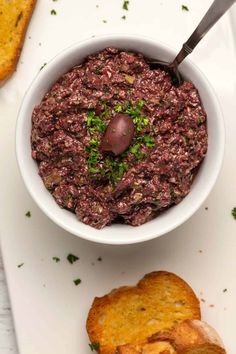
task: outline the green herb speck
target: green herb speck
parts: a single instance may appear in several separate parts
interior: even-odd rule
[[[236,207],[234,207],[231,212],[234,219],[236,220]]]
[[[30,218],[31,216],[31,212],[29,211],[27,211],[25,215],[26,217]]]
[[[67,258],[68,262],[72,264],[78,260],[79,260],[79,257],[76,256],[72,254],[68,254]]]
[[[95,68],[95,72],[98,73],[100,73],[102,69],[102,66],[96,66]]]
[[[123,8],[123,9],[128,11],[129,10],[128,5],[129,7],[129,1],[128,0],[124,0],[122,8]]]
[[[227,288],[226,287],[223,291],[224,293],[227,292]]]
[[[77,286],[81,283],[81,279],[79,278],[74,280],[73,281],[76,286]]]
[[[60,262],[60,258],[55,256],[51,258],[57,263]]]
[[[182,5],[182,10],[185,11],[189,11],[189,10],[188,6],[184,5]]]
[[[89,346],[92,352],[93,351],[95,350],[95,351],[99,350],[100,346],[100,343],[98,342],[92,342],[94,343],[90,343]]]
[[[121,19],[126,20],[126,16],[124,14],[121,18]]]
[[[45,63],[40,67],[40,71],[48,64],[46,63]]]
[[[52,9],[51,11],[51,15],[56,15],[57,13],[55,9]]]
[[[21,268],[24,264],[25,263],[22,263],[16,266],[19,268]]]
[[[107,20],[103,20],[103,23],[107,23]]]

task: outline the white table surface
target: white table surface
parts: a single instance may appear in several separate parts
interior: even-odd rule
[[[12,319],[11,308],[8,295],[6,283],[3,266],[2,262],[1,251],[0,254],[0,354],[18,354],[17,347],[15,337],[14,328]],[[234,26],[236,23],[236,10],[235,6],[232,12],[234,19]],[[235,28],[236,31],[236,25]]]
[[[4,271],[2,260],[1,251],[0,254],[0,354],[17,354],[17,347],[16,343],[13,323],[10,304],[9,299],[5,276]]]

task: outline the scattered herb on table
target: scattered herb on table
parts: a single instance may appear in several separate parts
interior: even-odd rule
[[[236,207],[234,207],[231,212],[231,213],[235,220],[236,220]]]
[[[76,279],[73,281],[76,286],[77,286],[81,283],[81,279],[79,278],[77,279]]]
[[[128,11],[129,10],[128,5],[129,7],[129,1],[128,0],[124,0],[122,8],[123,8],[123,9]]]
[[[69,263],[73,264],[75,262],[79,260],[79,257],[76,256],[72,254],[68,254],[67,259],[69,262]]]
[[[107,23],[107,20],[103,20],[103,23]]]
[[[182,10],[185,11],[189,11],[189,10],[188,6],[184,5],[182,5]]]
[[[51,258],[57,263],[60,262],[60,258],[55,256]]]
[[[126,16],[124,14],[121,18],[121,19],[126,20]]]
[[[51,11],[51,15],[57,15],[57,13],[55,9],[52,9]]]
[[[227,292],[227,288],[226,287],[223,291],[224,293]]]
[[[48,64],[46,63],[45,63],[40,67],[40,71]]]
[[[31,212],[29,211],[27,211],[25,215],[26,217],[30,218],[31,216]]]
[[[21,268],[24,264],[25,263],[22,263],[16,266],[19,268]]]
[[[91,350],[91,351],[95,351],[99,350],[100,346],[100,343],[98,342],[92,342],[94,343],[90,343],[89,346]]]

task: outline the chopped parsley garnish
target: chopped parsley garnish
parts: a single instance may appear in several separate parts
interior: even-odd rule
[[[128,104],[130,105],[126,108],[125,113],[131,116],[136,127],[137,132],[139,132],[143,130],[149,123],[149,119],[141,113],[142,108],[144,107],[145,103],[143,100],[140,100],[137,105],[138,106],[134,106],[130,104]]]
[[[118,105],[114,106],[114,108],[115,112],[119,113],[122,112],[122,106],[121,105]]]
[[[107,23],[107,20],[103,20],[103,23]]]
[[[128,0],[124,0],[122,8],[123,8],[123,9],[128,11],[129,10],[128,5],[129,7],[129,1]]]
[[[19,268],[21,268],[24,264],[25,263],[22,263],[16,266]]]
[[[75,262],[79,260],[79,257],[76,256],[72,254],[69,254],[67,257],[67,261],[68,259],[69,263],[73,264]]]
[[[136,144],[132,146],[131,145],[130,152],[135,155],[136,155],[138,151],[140,148],[141,144],[139,143]]]
[[[106,125],[102,119],[98,116],[96,116],[94,111],[90,111],[87,116],[87,119],[86,124],[90,133],[91,134],[92,134],[97,131],[100,132],[104,132],[106,128]]]
[[[100,346],[100,343],[98,342],[92,342],[94,343],[90,343],[89,346],[91,350],[91,351],[95,351],[99,350]]]
[[[46,63],[45,63],[40,67],[40,71],[48,64]]]
[[[77,286],[81,283],[81,279],[79,278],[74,280],[73,281],[76,286]]]
[[[57,13],[55,9],[52,9],[51,11],[51,15],[56,15]]]
[[[188,6],[184,5],[182,5],[182,10],[185,11],[189,11],[189,10]]]
[[[150,148],[155,146],[155,142],[154,138],[150,135],[145,135],[143,138],[143,142],[146,146]]]
[[[100,73],[102,69],[102,66],[96,66],[95,68],[95,72],[98,73]]]
[[[128,171],[128,164],[120,161],[119,158],[115,159],[111,157],[111,158],[108,157],[104,162],[104,167],[102,171],[101,170],[102,175],[107,176],[107,177],[110,181],[114,189],[115,183],[115,182],[121,180],[125,172]]]
[[[121,17],[124,21],[126,18],[126,16],[124,15]]]
[[[226,287],[223,291],[223,292],[227,292],[227,288]]]
[[[60,258],[55,256],[56,257],[52,257],[52,258],[56,263],[60,262]]]
[[[142,159],[145,155],[143,150],[144,146],[151,148],[155,146],[155,141],[151,133],[147,134],[140,134],[149,124],[149,118],[145,116],[142,112],[145,105],[145,100],[139,100],[135,105],[131,102],[127,102],[123,104],[118,104],[113,107],[113,110],[117,113],[124,113],[129,115],[133,121],[136,129],[136,135],[131,144],[128,150],[119,156],[107,155],[102,156],[99,151],[99,147],[101,142],[98,133],[104,133],[106,129],[107,125],[103,119],[109,114],[107,103],[101,103],[104,111],[98,116],[94,111],[90,111],[87,115],[86,123],[87,129],[90,134],[91,138],[86,148],[87,154],[87,158],[86,160],[89,172],[93,174],[98,174],[105,180],[109,180],[114,189],[116,182],[122,180],[124,174],[128,169],[129,167],[127,163],[124,159],[128,153],[132,153],[137,161]],[[100,66],[99,68],[94,70],[100,70]]]
[[[27,211],[25,215],[26,217],[30,218],[31,216],[31,212],[29,211]]]
[[[94,173],[100,172],[99,171],[96,166],[97,166],[99,158],[99,156],[98,147],[100,143],[98,139],[92,138],[89,143],[89,146],[87,146],[87,150],[89,154],[89,156],[87,160],[88,168],[89,168],[89,172]]]
[[[231,212],[233,217],[234,217],[235,221],[236,219],[236,207],[234,207]]]

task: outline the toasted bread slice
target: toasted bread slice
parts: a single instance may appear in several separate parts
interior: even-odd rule
[[[155,342],[157,343],[153,343],[142,345],[144,346],[139,346],[125,345],[117,348],[117,354],[226,354],[225,350],[217,345],[208,343],[192,346],[182,351],[176,351],[172,345],[170,343],[166,342]]]
[[[95,298],[89,313],[87,321],[87,330],[91,342],[100,342],[99,354],[114,354],[117,347],[126,344],[141,344],[146,342],[146,339],[156,332],[171,329],[177,323],[186,319],[200,319],[200,311],[199,302],[193,291],[186,282],[174,274],[162,271],[147,274],[135,287],[123,287],[114,290],[110,293],[100,298]]]
[[[19,58],[24,39],[28,24],[32,14],[36,1],[37,0],[0,0],[0,82],[4,80],[10,76],[14,71],[16,67],[18,59]]]
[[[127,345],[121,346],[117,348],[116,354],[177,354],[177,353],[174,348],[169,342],[161,341],[159,342],[149,343],[142,345],[144,346],[136,345]]]
[[[155,334],[147,340],[150,342],[143,345],[125,345],[117,348],[117,354],[196,354],[226,354],[223,343],[216,331],[206,323],[199,320],[186,320],[177,324],[176,324],[172,331],[162,331]]]
[[[226,354],[226,351],[222,348],[217,345],[213,344],[206,343],[206,344],[197,345],[193,347],[191,347],[183,351],[179,352],[179,354]]]
[[[204,322],[199,320],[186,320],[179,323],[174,327],[172,331],[158,332],[148,339],[149,342],[153,342],[166,340],[172,343],[178,352],[181,352],[187,348],[191,346],[195,346],[205,344],[213,344],[218,346],[222,348],[224,347],[223,343],[217,332],[211,326]]]

